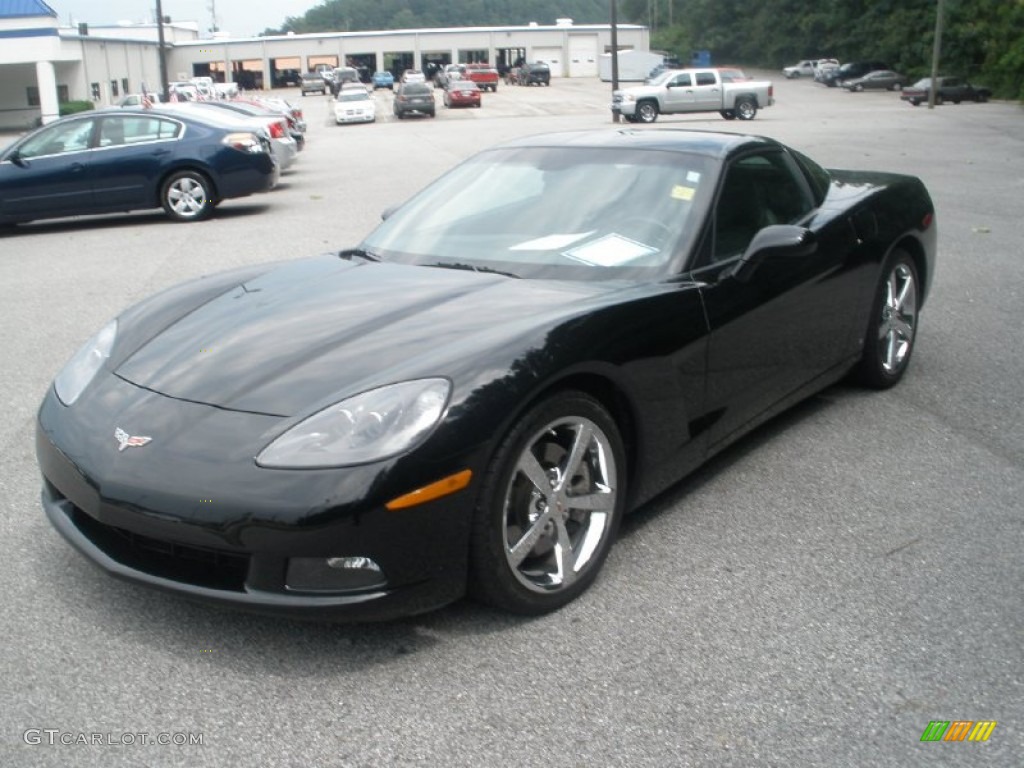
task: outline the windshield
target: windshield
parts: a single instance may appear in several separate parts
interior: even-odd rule
[[[671,77],[676,74],[676,70],[666,70],[648,79],[646,84],[651,85],[661,85]]]
[[[403,205],[363,242],[362,249],[386,260],[497,271],[521,277],[592,280],[657,278],[669,273],[678,256],[686,252],[694,238],[713,186],[708,158],[680,153],[650,150],[572,147],[542,148],[533,147],[488,150],[459,166]]]

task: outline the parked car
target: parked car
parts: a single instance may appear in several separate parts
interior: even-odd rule
[[[403,83],[426,83],[426,76],[421,70],[415,69],[405,69],[402,75],[400,82]]]
[[[281,171],[287,170],[294,164],[299,150],[297,141],[292,137],[287,127],[287,120],[281,115],[271,113],[264,109],[235,101],[213,101],[209,102],[172,102],[155,106],[156,109],[177,114],[191,114],[202,119],[213,120],[223,123],[233,122],[251,130],[263,130],[270,142],[272,153]]]
[[[526,86],[533,85],[537,85],[550,86],[551,74],[549,64],[542,62],[534,62],[525,65],[519,69],[517,80],[517,84]]]
[[[376,104],[372,95],[362,86],[345,87],[340,91],[333,104],[333,112],[336,124],[359,122],[374,122],[376,118]]]
[[[229,99],[237,97],[239,93],[238,83],[230,82],[223,83],[219,82],[214,82],[214,89],[218,99]]]
[[[822,62],[835,62],[838,67],[838,63],[833,59],[809,59],[800,61],[795,65],[784,67],[782,71],[787,79],[792,79],[802,77],[813,77]]]
[[[329,90],[329,86],[320,73],[315,71],[309,71],[302,74],[300,84],[301,95],[304,96],[308,93],[318,93],[324,96]]]
[[[981,86],[974,86],[962,78],[945,76],[937,78],[938,84],[935,95],[935,104],[942,104],[945,100],[958,104],[963,101],[986,102],[991,98],[991,90]],[[913,106],[928,102],[930,95],[932,78],[922,78],[912,85],[902,89],[901,99],[907,101]]]
[[[877,60],[862,60],[849,62],[823,73],[821,82],[828,87],[835,87],[844,81],[862,77],[872,71],[885,70],[891,69],[887,63]]]
[[[455,81],[450,83],[448,88],[444,90],[442,100],[445,107],[456,107],[468,106],[480,108],[482,102],[481,95],[481,90],[475,82],[467,81]]]
[[[893,387],[907,372],[937,259],[935,209],[920,179],[888,172],[830,171],[770,138],[714,132],[601,130],[521,138],[471,158],[404,203],[355,248],[203,277],[145,300],[106,325],[73,356],[44,396],[35,422],[42,505],[49,522],[85,558],[119,578],[215,604],[279,614],[366,620],[427,611],[466,594],[517,614],[545,614],[569,603],[594,584],[623,518],[769,418],[852,373],[871,389]],[[863,468],[835,467],[860,482]],[[872,228],[864,238],[850,236],[862,223]]]
[[[401,83],[395,91],[393,103],[393,112],[399,119],[403,119],[410,114],[422,114],[432,118],[435,116],[435,103],[431,87],[425,83]]]
[[[442,89],[447,88],[451,82],[464,79],[465,65],[461,64],[450,64],[437,71],[434,77],[434,82],[435,86]]]
[[[836,70],[840,67],[839,61],[835,59],[820,59],[814,68],[813,75],[813,79],[817,82],[824,82],[827,76],[832,72]]]
[[[741,70],[730,68],[721,70],[711,69],[668,70],[648,84],[613,91],[612,111],[625,117],[627,121],[650,123],[655,121],[659,114],[690,113],[716,111],[727,120],[739,119],[744,120],[754,119],[759,108],[774,105],[773,86],[771,82],[740,80],[744,76]]]
[[[289,129],[293,136],[302,144],[301,138],[307,130],[307,126],[302,109],[283,98],[267,95],[248,95],[243,98],[234,100],[243,103],[249,103],[264,107],[274,112],[280,113],[286,117]]]
[[[296,69],[285,69],[275,72],[272,79],[273,87],[277,88],[301,85],[303,74]]]
[[[462,74],[461,79],[468,79],[474,81],[483,90],[497,91],[500,75],[496,69],[487,64],[479,63],[466,65]]]
[[[222,200],[267,191],[277,183],[279,169],[272,156],[269,141],[256,130],[215,123],[197,114],[159,112],[153,109],[115,109],[83,113],[59,119],[23,137],[0,154],[0,222],[11,223],[75,215],[119,212],[160,207],[175,221],[193,221],[207,217]]]
[[[207,100],[202,94],[194,83],[181,81],[168,82],[168,97],[170,101],[202,101]]]
[[[839,81],[841,86],[852,92],[860,92],[866,90],[900,90],[906,81],[906,76],[890,70],[871,71],[862,77]]]
[[[390,71],[382,70],[374,73],[372,77],[372,84],[374,89],[383,88],[393,89],[395,80],[393,75]]]
[[[117,106],[122,107],[142,107],[151,106],[154,104],[162,102],[162,94],[153,92],[130,94],[126,95],[119,101]]]

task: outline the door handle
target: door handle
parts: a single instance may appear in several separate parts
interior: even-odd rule
[[[154,156],[159,156],[164,155],[169,153],[169,150],[165,149],[154,149],[151,154]]]
[[[80,163],[75,162],[69,166],[69,170],[75,173],[80,172],[84,170],[85,166]]]

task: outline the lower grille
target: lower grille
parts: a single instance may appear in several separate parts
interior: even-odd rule
[[[219,590],[244,591],[250,557],[214,549],[180,544],[150,537],[100,523],[76,507],[72,514],[72,522],[88,539],[111,558],[128,567],[145,573],[178,582]]]

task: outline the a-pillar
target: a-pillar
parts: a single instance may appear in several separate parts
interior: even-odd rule
[[[42,124],[46,124],[59,118],[59,106],[54,65],[49,61],[38,61],[36,65],[37,83],[40,99],[41,115]]]

